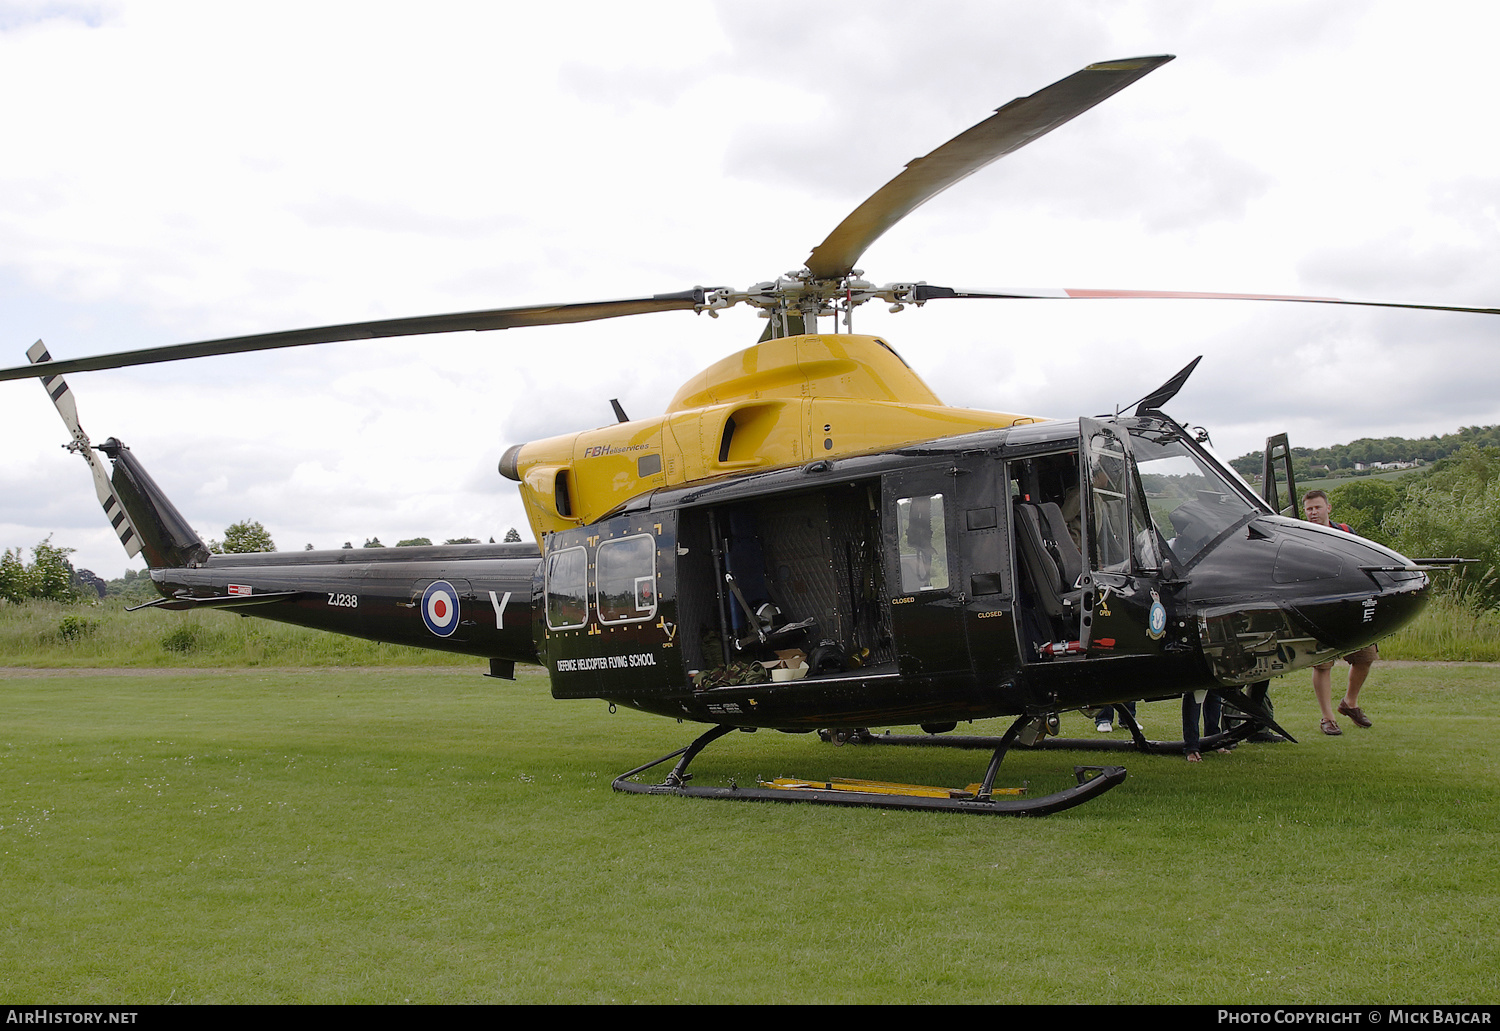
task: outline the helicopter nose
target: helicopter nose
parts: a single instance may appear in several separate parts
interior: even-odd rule
[[[1355,535],[1280,517],[1254,519],[1243,536],[1235,534],[1219,543],[1190,574],[1183,601],[1197,611],[1201,649],[1215,677],[1225,684],[1245,684],[1300,669],[1359,649],[1391,634],[1414,619],[1429,598],[1429,575],[1398,553]]]
[[[1376,543],[1340,531],[1308,526],[1297,536],[1288,535],[1279,547],[1273,572],[1275,582],[1304,587],[1284,603],[1294,621],[1301,624],[1329,654],[1346,654],[1392,634],[1415,618],[1427,601],[1431,583],[1427,574],[1401,555]]]

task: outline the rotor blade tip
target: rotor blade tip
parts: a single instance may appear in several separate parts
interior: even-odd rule
[[[1175,59],[1175,55],[1158,55],[1151,56],[1102,62],[1089,65],[1086,70],[1093,71],[1132,71],[1150,67],[1155,67]]]

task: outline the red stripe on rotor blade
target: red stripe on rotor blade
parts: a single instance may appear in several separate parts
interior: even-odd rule
[[[1085,299],[1098,298],[1214,299],[1296,301],[1327,303],[1348,303],[1336,298],[1310,296],[1178,291],[1085,289],[1068,288],[1063,290],[1069,298]]]

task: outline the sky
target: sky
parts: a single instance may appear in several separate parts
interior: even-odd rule
[[[919,280],[957,288],[1088,287],[1275,293],[1500,306],[1500,148],[1493,143],[1493,41],[1500,33],[1500,4],[1429,2],[943,2],[569,3],[0,2],[0,366],[17,365],[39,337],[60,358],[304,326],[754,283],[795,269],[842,218],[904,166],[1004,105],[1097,61],[1170,52],[1178,58],[1085,114],[943,193],[878,240],[858,263],[872,282]],[[637,418],[658,413],[688,375],[755,341],[763,324],[744,306],[712,318],[679,311],[572,326],[346,343],[69,376],[86,431],[125,441],[206,540],[242,518],[262,521],[281,549],[527,532],[515,485],[495,470],[509,444],[612,423],[611,397]],[[894,315],[875,302],[856,310],[854,329],[886,338],[947,403],[1062,418],[1130,405],[1199,354],[1205,358],[1168,412],[1208,431],[1226,458],[1257,449],[1276,431],[1309,448],[1371,436],[1422,436],[1500,422],[1500,317],[1236,301],[939,301]],[[100,513],[84,463],[60,449],[68,435],[35,381],[0,383],[0,546],[28,548],[48,536],[81,566],[114,578],[130,565]]]

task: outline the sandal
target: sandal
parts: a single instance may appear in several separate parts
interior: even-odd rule
[[[1195,751],[1187,753],[1185,757],[1187,762],[1202,762],[1201,754]]]
[[[1335,720],[1327,718],[1320,720],[1320,727],[1323,734],[1330,736],[1339,736],[1342,732]]]

